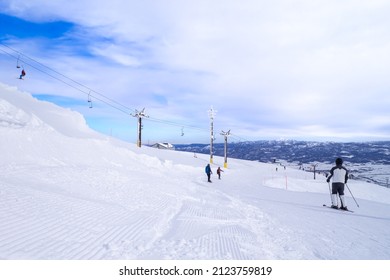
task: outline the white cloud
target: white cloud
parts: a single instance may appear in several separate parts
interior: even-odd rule
[[[221,126],[238,127],[248,122],[252,133],[261,136],[266,128],[271,136],[282,134],[334,137],[343,133],[357,138],[356,123],[360,124],[364,138],[368,135],[389,137],[389,88],[388,74],[390,69],[390,20],[387,15],[390,10],[390,4],[385,1],[225,1],[79,1],[75,2],[63,1],[12,1],[7,11],[24,18],[45,21],[59,19],[76,23],[80,29],[69,35],[84,39],[85,51],[96,57],[91,58],[80,55],[70,59],[65,51],[57,48],[58,61],[51,62],[55,68],[66,73],[134,107],[151,104],[151,111],[160,112],[161,103],[155,102],[155,96],[164,96],[171,119],[185,119],[196,124],[211,104],[220,111]],[[372,115],[372,123],[363,121]],[[378,127],[378,131],[372,131],[371,127]],[[65,67],[64,61],[72,62]],[[341,125],[344,131],[337,130]],[[38,50],[36,56],[41,57]]]

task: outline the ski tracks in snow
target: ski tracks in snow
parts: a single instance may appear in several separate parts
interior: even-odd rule
[[[27,170],[19,169],[13,173],[9,171],[6,182],[1,184],[0,207],[0,259],[137,259],[145,250],[149,250],[162,233],[166,231],[167,223],[181,206],[174,195],[163,193],[164,183],[160,184],[160,188],[152,187],[145,182],[137,182],[129,176],[120,172],[97,170],[77,170],[77,168],[48,168],[44,170],[41,166],[36,177],[33,169],[29,169],[29,176],[36,178],[34,185],[24,186],[22,180],[15,180]],[[69,188],[64,190],[56,186],[65,184],[57,182],[66,178]],[[99,179],[94,181],[90,174],[100,174]],[[64,174],[74,175],[65,178]],[[152,179],[150,184],[156,184]],[[144,203],[146,196],[148,203]]]
[[[294,236],[293,232],[285,232],[290,230],[283,227],[255,206],[250,205],[230,196],[215,187],[219,184],[209,184],[199,177],[195,183],[196,188],[203,188],[200,193],[198,189],[196,194],[202,193],[200,197],[190,196],[183,199],[182,207],[170,221],[170,228],[154,245],[151,249],[144,252],[140,257],[145,258],[170,259],[271,259],[289,256],[289,248],[285,248],[286,240],[275,240],[275,235],[282,231],[281,237]],[[296,251],[292,251],[290,258],[296,258]]]
[[[159,230],[158,226],[160,217],[127,210],[126,208],[73,198],[66,198],[50,193],[32,191],[32,193],[27,192],[23,198],[7,195],[8,201],[1,201],[0,213],[9,214],[5,216],[1,215],[0,224],[1,222],[0,252],[13,259],[24,258],[39,259],[43,258],[56,259],[95,259],[134,258],[141,251],[149,246]],[[5,210],[12,204],[12,209],[19,209],[13,214]],[[3,187],[3,192],[9,192],[12,190]]]
[[[319,222],[310,218],[310,224],[303,228],[292,226],[295,222],[286,220],[292,217],[286,213],[272,213],[278,210],[278,203],[267,201],[265,194],[245,186],[246,193],[240,193],[244,183],[235,182],[234,176],[227,180],[214,180],[212,184],[206,182],[205,176],[192,177],[195,170],[176,166],[151,164],[146,171],[140,167],[127,168],[114,163],[110,169],[97,166],[56,164],[41,166],[9,166],[4,168],[0,188],[0,259],[314,259],[333,258],[341,253],[331,251],[334,246],[322,246],[317,250],[317,242],[332,244],[332,232],[307,240],[307,230],[315,236]],[[349,251],[356,246],[346,239],[339,251]],[[173,171],[179,171],[181,175],[169,176]],[[154,176],[148,176],[151,168]],[[329,216],[339,213],[329,212]],[[330,251],[320,250],[328,247]],[[231,174],[225,173],[226,179]],[[325,225],[323,230],[329,230]]]

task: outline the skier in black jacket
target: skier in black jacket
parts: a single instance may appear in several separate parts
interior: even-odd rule
[[[340,209],[344,210],[348,210],[345,202],[344,191],[345,184],[347,183],[348,177],[348,171],[343,165],[342,167],[343,161],[340,157],[335,160],[336,165],[330,171],[330,175],[327,179],[328,184],[329,183],[331,178],[332,178],[332,196],[331,194],[332,202],[332,206],[330,207],[338,209],[337,200],[337,194],[339,194],[341,205]]]

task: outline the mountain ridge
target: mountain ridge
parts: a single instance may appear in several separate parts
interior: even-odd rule
[[[260,140],[251,142],[250,141],[234,143],[228,143],[228,157],[233,158],[270,163],[275,163],[280,162],[286,165],[295,166],[298,168],[309,168],[314,165],[318,165],[317,171],[326,172],[334,162],[335,158],[342,157],[345,163],[354,174],[356,178],[388,187],[390,174],[390,141],[356,142],[320,142],[297,140]],[[209,154],[210,148],[210,144],[175,144],[176,150],[196,153]],[[224,156],[224,143],[216,143],[214,146],[214,155],[219,156]]]

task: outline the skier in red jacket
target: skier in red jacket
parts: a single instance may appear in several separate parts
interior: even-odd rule
[[[224,172],[219,166],[217,170],[218,179],[221,179],[221,172]]]
[[[24,69],[21,71],[20,78],[18,79],[22,79],[26,74],[25,70]]]

